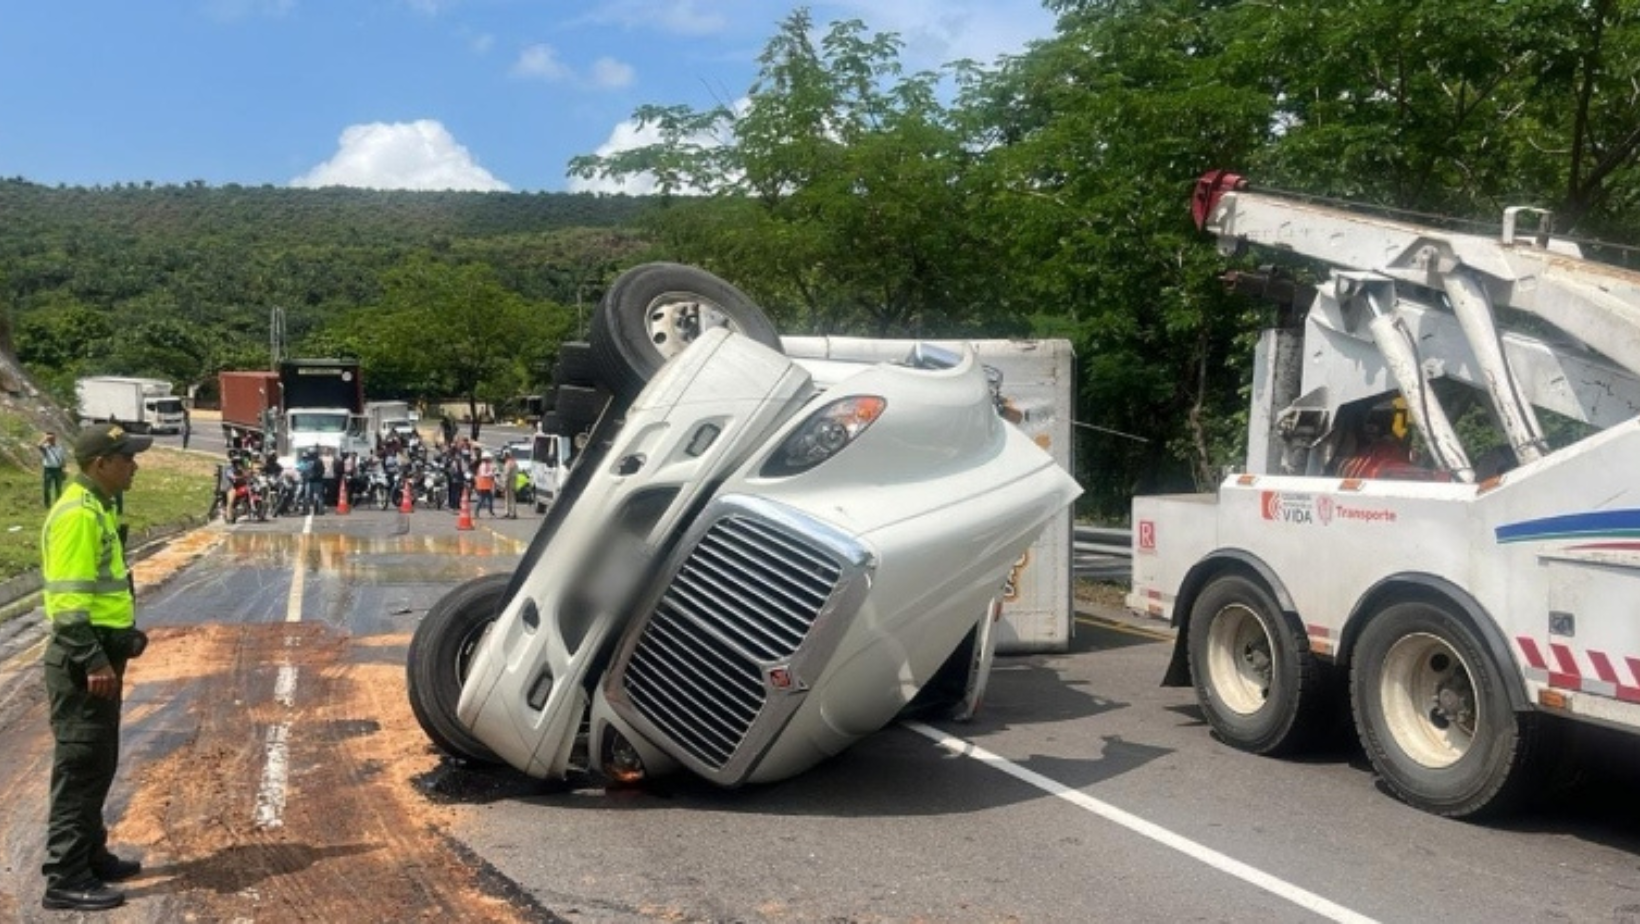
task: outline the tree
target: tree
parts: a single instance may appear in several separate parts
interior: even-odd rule
[[[654,221],[657,235],[679,259],[709,267],[744,287],[778,318],[815,333],[949,334],[1009,327],[990,310],[992,272],[971,218],[964,178],[974,155],[946,111],[936,99],[936,74],[903,75],[898,59],[900,41],[891,34],[868,35],[859,21],[835,22],[816,46],[809,12],[800,8],[788,16],[760,56],[761,69],[742,110],[644,106],[634,116],[642,125],[658,129],[660,141],[637,149],[575,159],[570,167],[576,175],[620,178],[652,173],[666,196],[693,189],[701,199],[672,198]]]
[[[479,401],[511,397],[528,381],[526,375],[548,349],[554,351],[573,323],[573,314],[559,305],[527,302],[500,285],[492,268],[476,264],[448,264],[418,256],[387,274],[382,303],[348,319],[369,367],[391,375],[395,370],[419,384],[416,392],[423,397],[461,396],[468,404],[474,439],[479,433]]]

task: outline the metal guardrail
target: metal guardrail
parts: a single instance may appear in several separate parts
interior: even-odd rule
[[[1131,580],[1131,530],[1127,528],[1084,526],[1078,525],[1073,528],[1073,570],[1076,577],[1090,580],[1127,582]]]

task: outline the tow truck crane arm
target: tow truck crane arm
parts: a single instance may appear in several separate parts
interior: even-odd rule
[[[1431,379],[1442,374],[1483,389],[1518,461],[1539,459],[1547,449],[1534,404],[1601,427],[1640,413],[1640,273],[1583,258],[1576,244],[1548,236],[1548,213],[1522,208],[1506,209],[1500,235],[1493,237],[1445,230],[1255,191],[1238,175],[1217,170],[1199,179],[1191,209],[1199,227],[1217,236],[1221,250],[1232,254],[1251,244],[1320,261],[1331,267],[1331,280],[1318,288],[1318,308],[1307,323],[1331,328],[1326,349],[1346,356],[1326,357],[1312,354],[1304,366],[1340,366],[1331,359],[1348,357],[1384,370],[1403,396],[1438,465],[1463,481],[1474,480],[1474,471],[1448,418],[1430,391]],[[1313,437],[1325,431],[1339,405],[1369,395],[1381,382],[1369,374],[1358,387],[1335,375],[1324,392],[1289,393],[1268,423],[1290,434]],[[1510,309],[1543,320],[1576,342],[1553,340],[1499,324],[1498,309]],[[1538,212],[1538,233],[1527,237],[1516,230],[1520,216]]]

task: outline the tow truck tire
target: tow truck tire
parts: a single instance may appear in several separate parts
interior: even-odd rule
[[[1351,706],[1359,739],[1385,787],[1404,802],[1430,813],[1452,818],[1475,818],[1512,811],[1536,786],[1548,729],[1542,715],[1512,710],[1503,678],[1474,631],[1445,604],[1419,600],[1395,603],[1371,616],[1355,646],[1350,677]]]
[[[500,763],[495,754],[464,727],[456,714],[461,688],[478,645],[498,617],[510,574],[492,574],[462,583],[441,597],[428,611],[412,636],[407,652],[407,687],[411,708],[422,729],[437,747],[453,756],[475,763],[488,764]]]
[[[1310,741],[1325,707],[1325,680],[1303,634],[1287,620],[1271,593],[1260,583],[1246,575],[1231,573],[1212,578],[1192,607],[1188,631],[1188,654],[1198,703],[1210,725],[1223,741],[1239,749],[1266,756],[1295,752]]]
[[[623,403],[632,400],[668,359],[681,352],[705,330],[725,326],[776,350],[781,349],[778,332],[763,310],[745,294],[717,276],[696,267],[672,263],[648,263],[631,268],[618,277],[602,299],[591,320],[588,341],[599,380]]]

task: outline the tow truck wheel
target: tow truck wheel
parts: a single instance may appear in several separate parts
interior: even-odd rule
[[[412,637],[407,652],[407,686],[411,708],[422,729],[437,747],[449,754],[475,763],[498,764],[498,758],[460,723],[457,712],[461,688],[480,642],[498,617],[510,575],[505,573],[489,575],[460,584],[437,601],[427,612]]]
[[[1192,608],[1188,630],[1189,661],[1199,704],[1212,729],[1229,745],[1260,755],[1291,752],[1307,741],[1323,708],[1324,680],[1303,636],[1289,624],[1271,594],[1258,582],[1239,574],[1225,574],[1210,580]]]
[[[1356,646],[1350,678],[1352,712],[1360,741],[1382,781],[1400,799],[1422,810],[1448,817],[1472,817],[1509,810],[1533,787],[1543,736],[1541,715],[1513,712],[1502,679],[1473,630],[1444,606],[1422,600],[1392,604],[1370,618]]]
[[[631,268],[617,278],[600,303],[591,320],[588,338],[592,360],[601,382],[623,402],[632,399],[668,359],[682,351],[708,329],[725,326],[776,350],[781,348],[778,332],[761,308],[738,289],[713,274],[693,266],[670,263],[648,263]]]

